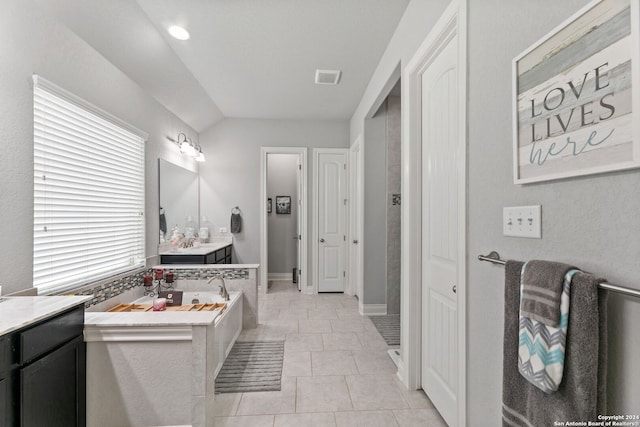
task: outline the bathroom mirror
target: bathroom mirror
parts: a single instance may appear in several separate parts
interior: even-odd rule
[[[169,162],[163,159],[159,159],[159,190],[160,212],[160,231],[164,233],[165,240],[169,240],[171,230],[177,224],[184,233],[187,218],[190,216],[195,223],[195,228],[197,231],[199,216],[199,174]]]

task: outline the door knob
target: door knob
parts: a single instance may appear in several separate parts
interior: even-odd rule
[[[358,244],[358,240],[353,240],[353,244]]]
[[[320,240],[321,243],[324,243],[325,241],[324,237],[323,239],[322,237]]]
[[[453,285],[452,288],[453,293],[457,293],[457,289],[456,285]]]

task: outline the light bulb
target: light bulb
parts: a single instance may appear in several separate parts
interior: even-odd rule
[[[179,40],[184,41],[189,40],[190,36],[189,32],[184,28],[176,25],[174,25],[168,28],[168,30],[169,34],[173,37]]]

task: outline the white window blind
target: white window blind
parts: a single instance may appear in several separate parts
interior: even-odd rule
[[[145,201],[144,146],[146,135],[38,76],[34,76],[34,232],[33,281],[40,293],[55,293],[144,266],[145,262],[145,228],[144,205]]]

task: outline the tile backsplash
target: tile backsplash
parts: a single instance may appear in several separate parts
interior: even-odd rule
[[[85,308],[89,308],[137,287],[143,287],[143,275],[152,275],[152,269],[148,269],[109,282],[100,284],[93,287],[89,286],[75,293],[77,295],[93,295],[93,298],[85,303]],[[212,268],[208,267],[196,268],[169,268],[163,266],[165,272],[170,271],[174,273],[175,280],[205,280],[215,276],[221,275],[225,279],[249,279],[249,269],[245,268]]]

